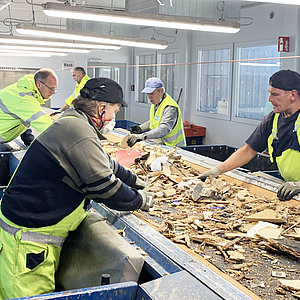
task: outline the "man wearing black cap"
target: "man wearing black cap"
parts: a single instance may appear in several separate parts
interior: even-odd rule
[[[246,145],[239,149],[226,160],[217,167],[214,167],[200,175],[200,179],[205,180],[208,176],[217,177],[223,173],[244,165],[252,159],[257,152],[262,152],[268,147],[271,162],[276,161],[281,175],[286,182],[279,189],[277,195],[280,200],[288,200],[300,192],[300,168],[298,167],[300,163],[300,102],[300,74],[294,71],[288,70],[282,70],[273,74],[270,78],[268,91],[270,94],[268,101],[273,105],[273,111],[266,115],[258,126],[246,141]]]
[[[131,211],[139,208],[147,210],[154,205],[153,193],[142,191],[146,184],[134,174],[124,168],[106,154],[101,145],[101,140],[105,139],[102,135],[103,131],[108,132],[113,126],[113,121],[120,105],[127,106],[123,98],[122,88],[114,81],[106,78],[95,78],[88,81],[81,91],[79,96],[73,101],[74,109],[66,111],[62,117],[40,135],[33,142],[22,160],[1,201],[0,218],[0,299],[15,298],[53,292],[55,288],[54,276],[57,269],[62,245],[69,232],[75,230],[85,218],[91,199],[100,202],[113,209]]]

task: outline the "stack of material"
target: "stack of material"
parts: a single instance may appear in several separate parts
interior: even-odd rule
[[[207,178],[205,182],[201,182],[197,177],[200,173],[196,168],[185,161],[177,153],[176,148],[169,150],[164,149],[156,145],[152,146],[142,142],[135,145],[136,149],[145,153],[129,168],[148,183],[148,189],[156,194],[156,203],[153,210],[147,213],[142,213],[144,218],[163,235],[182,247],[186,247],[197,257],[201,256],[209,261],[264,299],[281,299],[276,295],[284,293],[288,295],[292,293],[279,282],[280,277],[286,277],[290,280],[298,279],[300,272],[300,266],[294,261],[300,258],[300,226],[300,207],[293,202],[280,202],[275,195],[271,198],[252,192],[244,182],[229,182],[222,178]],[[113,156],[115,151],[109,151]]]

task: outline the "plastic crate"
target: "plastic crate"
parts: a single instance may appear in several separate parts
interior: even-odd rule
[[[186,126],[184,126],[184,130],[185,134],[186,137],[205,136],[206,131],[206,127],[199,126],[190,124]]]
[[[186,143],[188,146],[195,145],[201,145],[203,144],[203,140],[204,136],[194,136],[192,137],[186,137]]]
[[[140,123],[133,122],[128,120],[116,120],[116,123],[115,128],[122,128],[128,130],[130,130],[131,126],[136,125],[140,125]]]
[[[203,143],[203,137],[205,137],[206,129],[205,127],[194,125],[190,124],[186,121],[184,125],[184,130],[186,139],[186,143],[188,146],[191,145],[202,145]]]

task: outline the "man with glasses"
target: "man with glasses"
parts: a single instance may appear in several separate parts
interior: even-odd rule
[[[162,81],[156,77],[151,77],[146,81],[145,88],[140,92],[146,93],[151,103],[150,114],[150,120],[140,125],[135,125],[131,127],[131,134],[128,139],[127,144],[131,147],[137,142],[148,139],[160,139],[162,143],[168,146],[185,146],[186,144],[183,124],[180,109],[178,105],[165,91]]]
[[[49,115],[52,116],[61,113],[67,109],[71,106],[72,106],[72,101],[78,96],[80,91],[84,86],[86,83],[90,78],[86,73],[83,67],[78,66],[73,69],[72,70],[72,77],[77,84],[76,83],[75,89],[72,95],[65,100],[65,104],[59,109]]]
[[[26,146],[30,145],[34,138],[33,134],[29,128],[31,126],[40,132],[42,132],[52,124],[52,120],[48,114],[42,109],[41,105],[45,104],[57,90],[58,80],[57,76],[53,70],[46,68],[42,68],[34,74],[29,74],[22,77],[17,82],[6,87],[0,91],[0,143],[5,143],[11,141],[20,136]]]
[[[120,85],[111,79],[101,77],[89,80],[80,92],[80,96],[73,100],[74,109],[67,110],[62,117],[35,139],[21,162],[1,200],[0,211],[0,299],[7,299],[23,297],[55,292],[55,273],[59,264],[61,248],[70,231],[74,231],[87,216],[87,212],[92,198],[94,202],[103,203],[110,208],[123,211],[132,211],[138,209],[149,210],[154,204],[154,193],[145,191],[146,183],[140,179],[135,174],[121,166],[106,153],[102,147],[101,142],[105,138],[102,134],[112,129],[111,123],[114,119],[121,105],[127,108],[127,104],[123,98],[123,91]]]

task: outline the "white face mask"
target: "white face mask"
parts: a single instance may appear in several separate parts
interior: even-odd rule
[[[109,121],[109,123],[105,125],[100,129],[100,133],[105,135],[106,134],[110,133],[114,128],[116,123],[115,120],[116,119],[111,119],[113,120]]]

